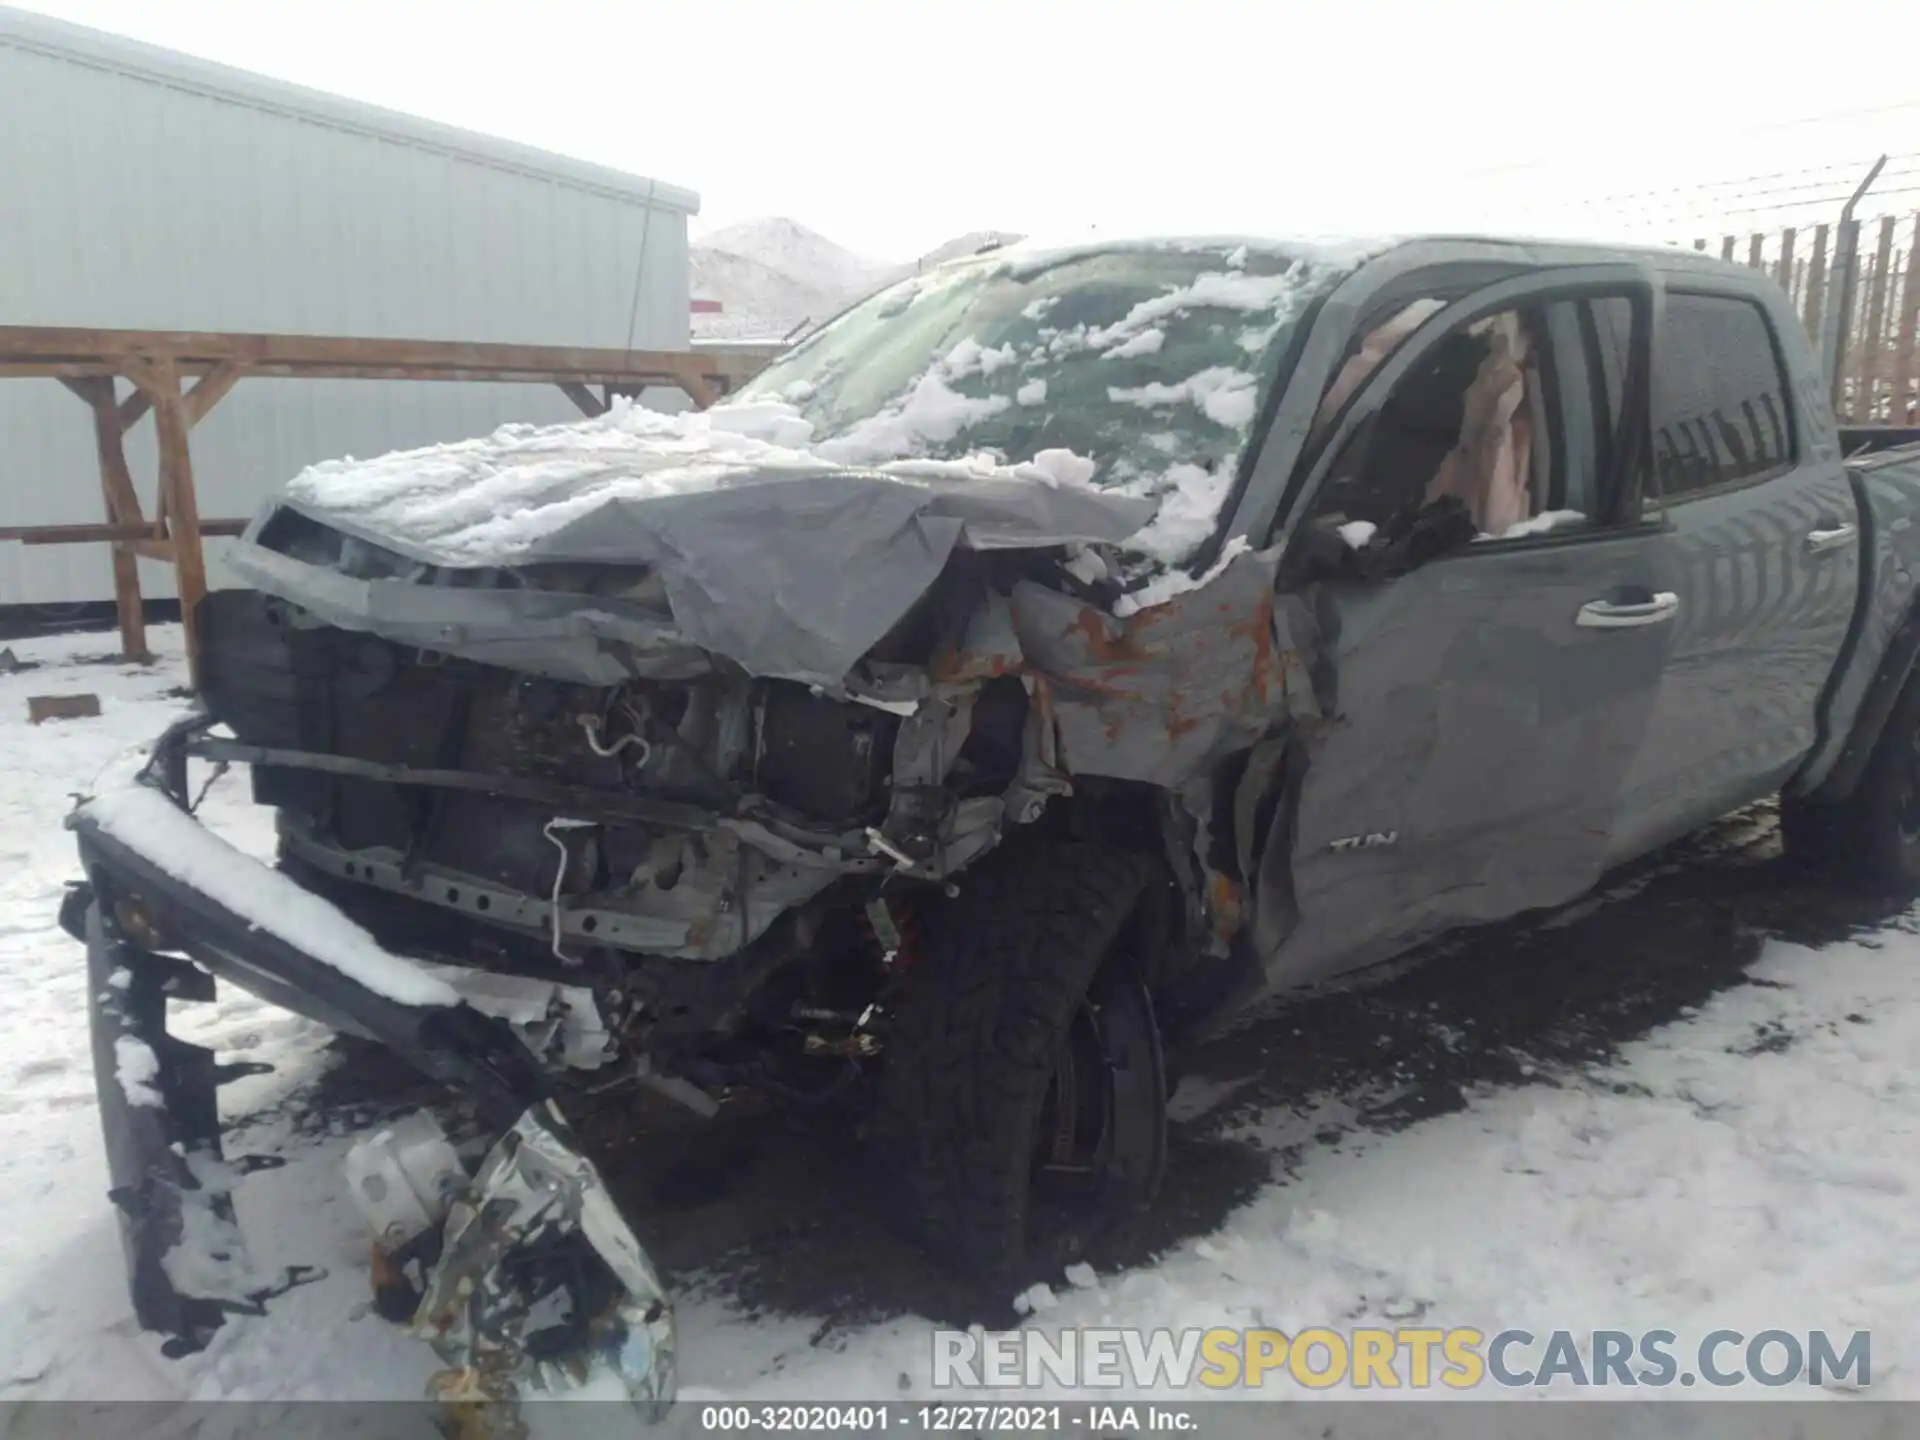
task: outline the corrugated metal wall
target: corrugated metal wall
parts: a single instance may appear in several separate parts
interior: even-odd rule
[[[6,218],[0,238],[0,323],[300,333],[672,349],[689,345],[686,211],[616,190],[493,164],[291,108],[226,98],[178,78],[128,73],[90,55],[49,52],[8,34],[9,11],[0,10],[0,186]],[[246,515],[305,463],[482,433],[507,420],[556,421],[579,415],[555,388],[538,386],[246,379],[192,434],[201,515]],[[103,517],[87,410],[54,381],[0,379],[0,525],[99,521]],[[110,569],[105,546],[28,547],[0,541],[0,605],[110,598]],[[146,512],[153,513],[153,426],[148,419],[127,437]],[[148,597],[172,595],[170,568],[141,562]],[[226,583],[217,540],[208,545],[212,583]]]

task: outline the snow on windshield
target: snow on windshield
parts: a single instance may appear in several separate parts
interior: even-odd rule
[[[690,493],[761,476],[855,466],[900,478],[990,476],[1097,489],[1159,503],[1154,518],[1123,547],[1143,558],[1131,576],[1184,563],[1206,542],[1232,489],[1290,329],[1312,296],[1364,258],[1354,248],[1173,243],[967,261],[907,280],[863,302],[791,352],[731,400],[704,412],[670,416],[623,404],[599,418],[555,426],[509,425],[487,436],[364,460],[343,459],[312,466],[290,484],[286,498],[299,509],[455,565],[511,564],[518,552],[611,501]]]
[[[1314,294],[1358,263],[1357,250],[1322,246],[1259,247],[1221,242],[1098,248],[976,260],[906,280],[852,309],[766,372],[741,398],[777,398],[813,427],[812,453],[841,463],[868,465],[910,457],[1015,463],[1059,449],[1091,460],[1090,484],[1161,503],[1155,519],[1126,544],[1156,567],[1179,565],[1205,543],[1234,484],[1262,405],[1275,382],[1290,326]]]

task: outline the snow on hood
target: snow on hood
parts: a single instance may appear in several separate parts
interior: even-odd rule
[[[955,549],[1047,548],[1120,542],[1152,518],[1154,502],[1094,489],[1090,460],[1056,449],[1010,466],[983,455],[954,460],[908,459],[855,469],[797,447],[796,415],[784,402],[762,401],[674,417],[623,405],[594,420],[554,427],[508,426],[487,437],[361,461],[341,460],[310,467],[290,485],[283,504],[334,529],[427,565],[461,569],[577,563],[646,567],[660,581],[671,623],[647,599],[419,584],[401,573],[362,579],[346,561],[309,563],[274,548],[269,514],[227,556],[242,582],[302,606],[331,624],[589,683],[611,683],[608,673],[680,673],[692,649],[730,658],[754,674],[834,687],[937,580]]]
[[[761,399],[668,416],[620,400],[604,417],[551,426],[507,425],[486,436],[359,460],[350,457],[309,466],[286,489],[283,503],[329,525],[430,563],[456,568],[500,567],[537,561],[637,561],[651,556],[611,553],[601,523],[628,506],[753,489],[753,503],[772,514],[857,480],[863,487],[896,488],[909,508],[940,508],[969,526],[967,542],[977,547],[1120,541],[1153,515],[1151,502],[1098,492],[1088,484],[1094,463],[1065,450],[1044,450],[1029,461],[1007,465],[985,454],[952,461],[904,459],[861,465],[809,447],[813,427],[788,403]],[[826,483],[777,490],[771,487],[805,480]],[[1032,524],[1017,523],[1024,508]]]

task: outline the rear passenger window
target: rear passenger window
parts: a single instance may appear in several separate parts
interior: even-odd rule
[[[1759,479],[1781,470],[1792,461],[1792,438],[1787,386],[1766,317],[1758,305],[1741,298],[1669,292],[1652,385],[1653,460],[1658,494],[1668,502],[1682,501],[1694,493]]]

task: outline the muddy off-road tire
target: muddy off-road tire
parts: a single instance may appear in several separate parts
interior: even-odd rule
[[[873,1134],[901,1222],[940,1262],[1001,1298],[1079,1258],[1099,1262],[1124,1248],[1152,1203],[1165,1165],[1166,1071],[1150,999],[1138,963],[1165,868],[1147,857],[1094,844],[1051,842],[1011,846],[968,872],[960,894],[924,916],[924,947],[906,995],[889,1027]],[[1069,1158],[1091,1161],[1085,1174]]]
[[[1781,809],[1783,838],[1788,855],[1806,863],[1835,880],[1862,889],[1898,893],[1920,892],[1920,671],[1905,683],[1853,794],[1839,803],[1825,804],[1783,799]]]

